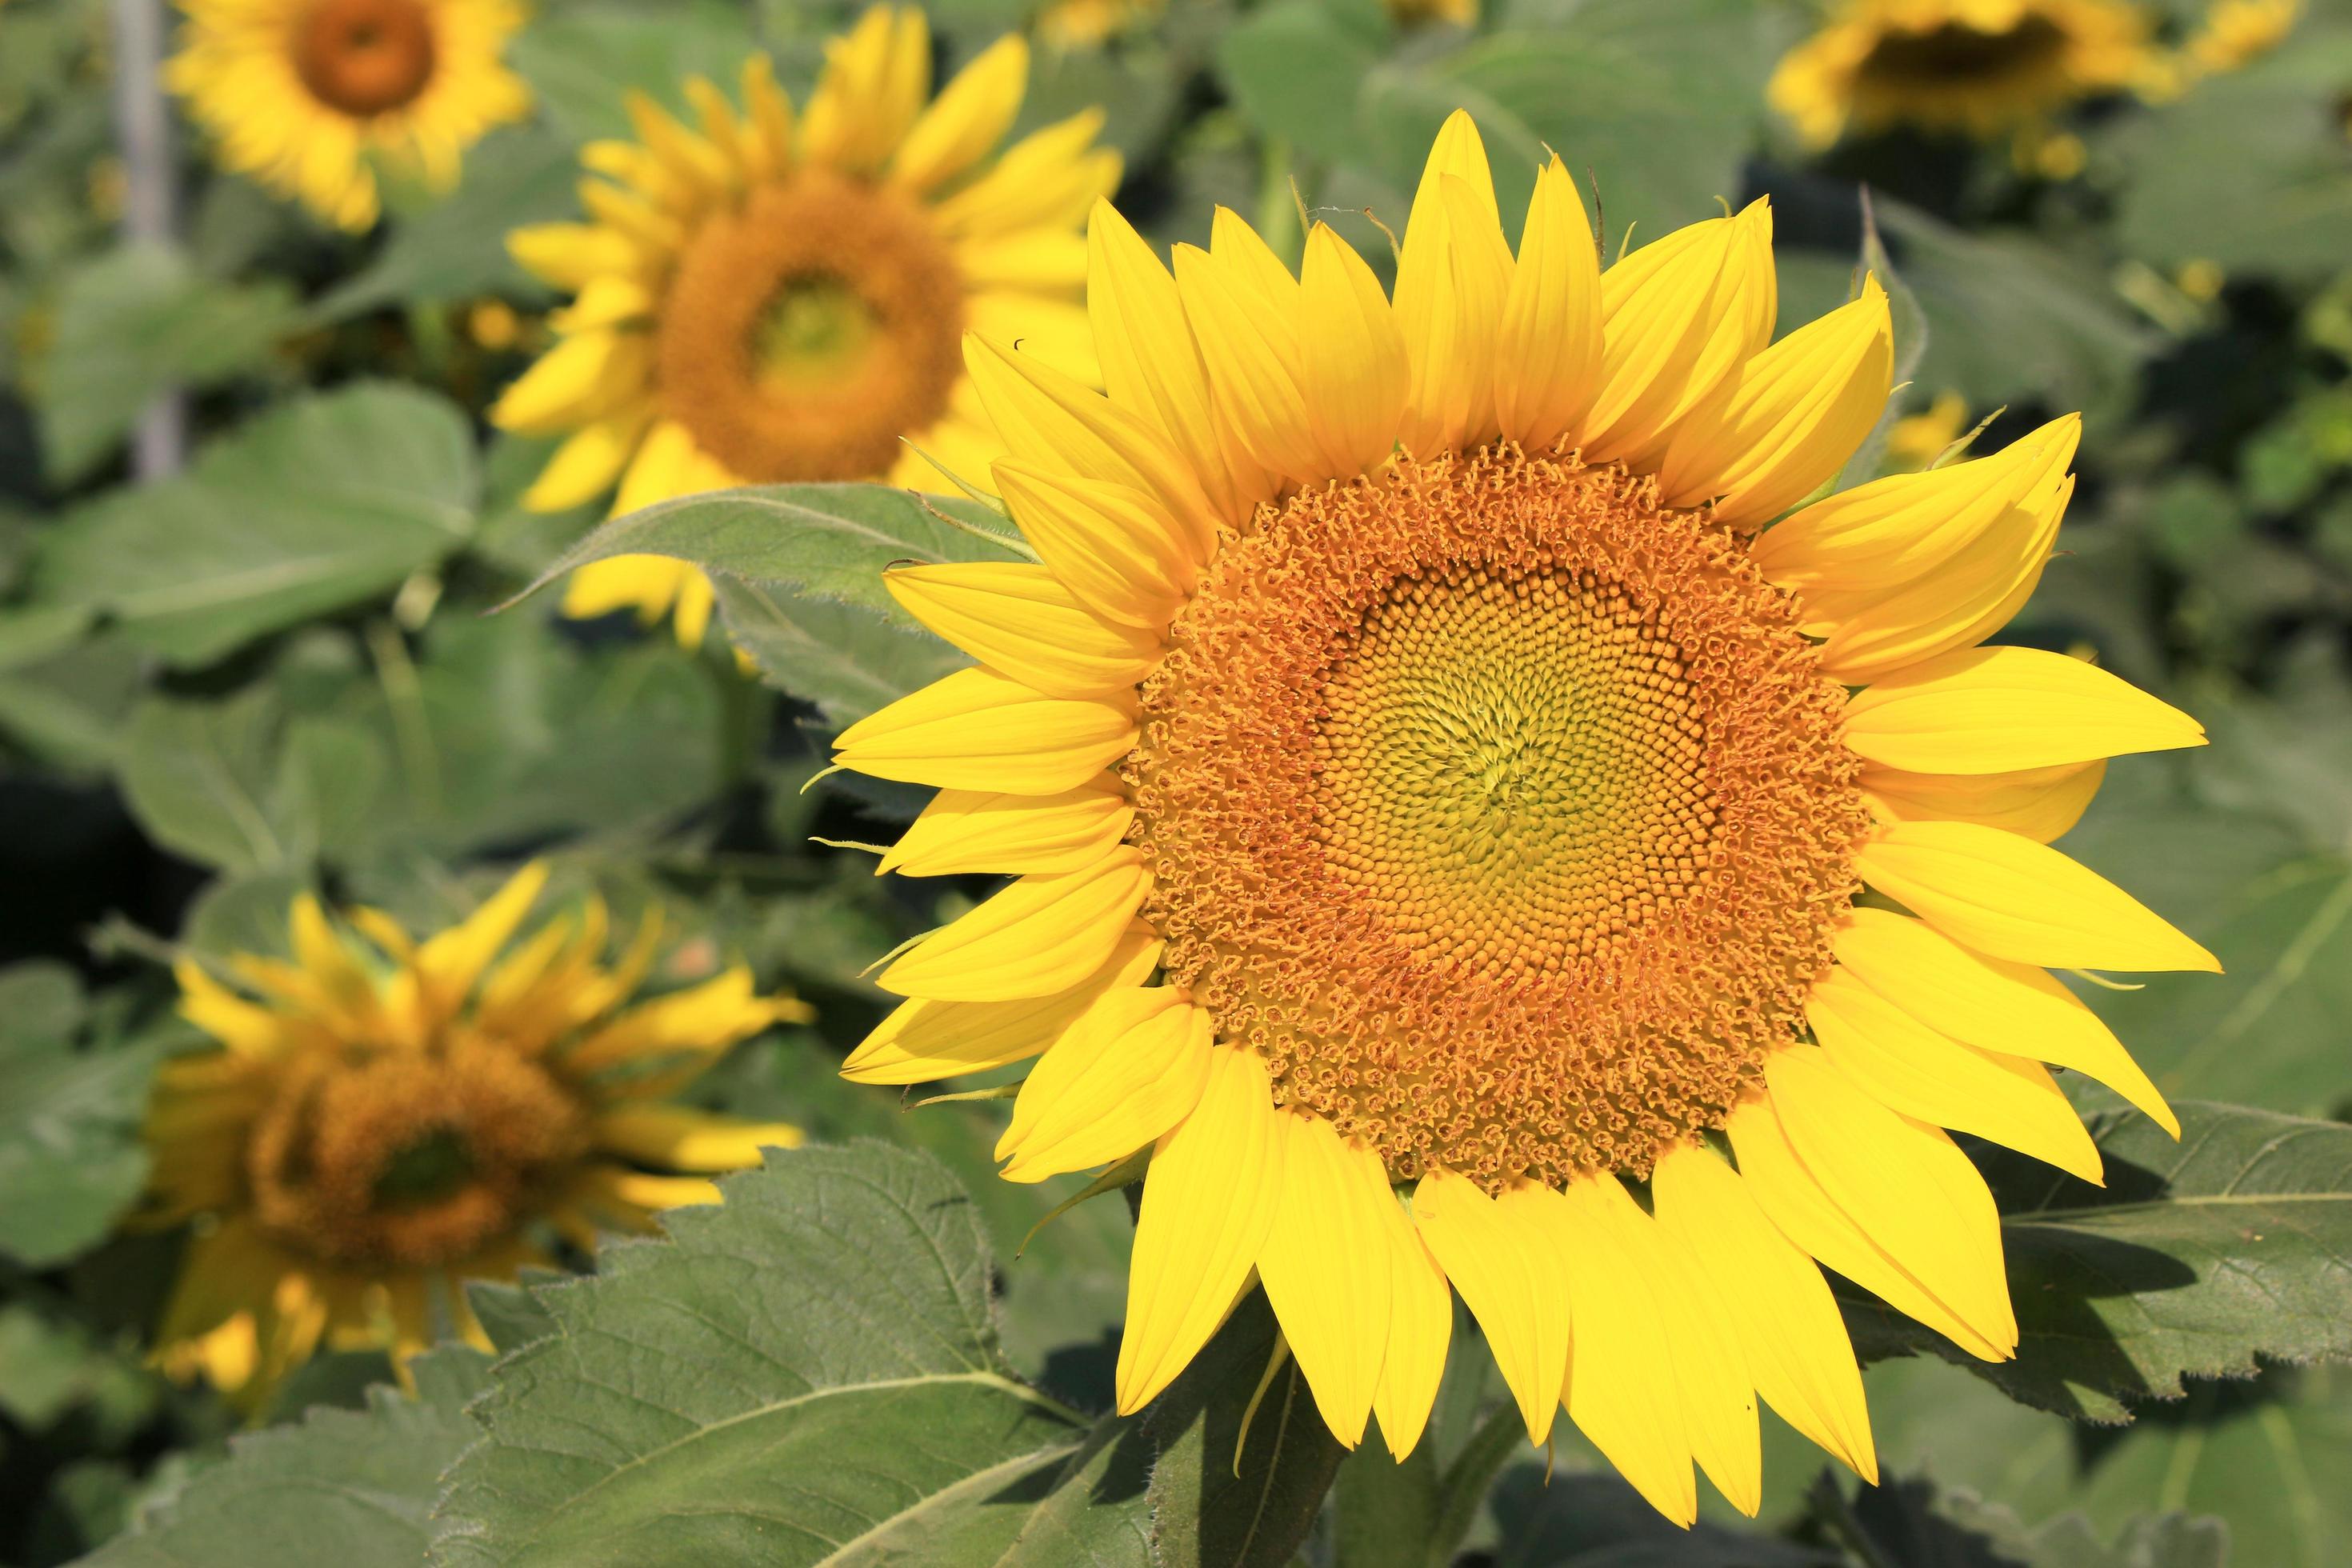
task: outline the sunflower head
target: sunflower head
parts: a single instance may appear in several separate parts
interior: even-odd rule
[[[1810,145],[1828,147],[1851,129],[1869,135],[1898,126],[1989,139],[2041,124],[2053,112],[2084,99],[2125,89],[2149,79],[2161,57],[2149,46],[2147,16],[2132,0],[1847,0],[1821,28],[1782,58],[1768,88],[1769,100]]]
[[[183,1015],[214,1037],[217,1048],[168,1062],[158,1080],[146,1128],[153,1171],[143,1224],[196,1226],[160,1337],[163,1363],[254,1402],[318,1347],[387,1346],[404,1359],[445,1326],[481,1341],[461,1288],[467,1279],[509,1279],[525,1264],[551,1265],[556,1241],[593,1251],[601,1226],[644,1229],[660,1208],[718,1198],[707,1174],[755,1163],[760,1146],[800,1142],[790,1125],[733,1122],[667,1102],[737,1040],[809,1013],[797,1000],[758,996],[743,969],[646,1001],[636,996],[659,950],[659,923],[650,919],[618,962],[607,962],[608,919],[596,902],[515,938],[546,876],[530,866],[464,922],[419,943],[381,912],[361,909],[339,925],[307,894],[290,910],[291,961],[239,953],[227,985],[191,961],[179,967]]]
[[[1085,312],[1072,299],[1084,276],[1083,214],[1118,178],[1118,154],[1095,147],[1098,110],[1045,127],[999,152],[1026,89],[1028,49],[1019,37],[999,39],[931,98],[929,32],[920,12],[884,5],[828,45],[826,68],[798,123],[764,57],[747,63],[736,103],[705,79],[687,83],[690,126],[641,97],[631,103],[637,139],[591,145],[582,197],[592,222],[523,228],[510,237],[518,259],[575,299],[552,318],[559,341],[492,410],[505,428],[564,438],[525,500],[535,510],[566,510],[615,491],[616,514],[682,494],[743,484],[887,479],[926,487],[943,483],[931,458],[956,472],[981,475],[1000,449],[974,405],[958,347],[967,327],[1017,336],[1074,374],[1096,374]],[[572,579],[565,609],[583,616],[631,606],[648,619],[674,610],[682,640],[698,642],[712,606],[708,580],[678,563],[634,556],[590,565]]]
[[[1337,1437],[1412,1449],[1433,1399],[1457,1290],[1478,1321],[1537,1442],[1561,1407],[1664,1512],[1691,1521],[1696,1465],[1740,1508],[1759,1506],[1758,1396],[1866,1475],[1874,1465],[1853,1357],[1819,1262],[1990,1359],[2016,1346],[1990,1195],[1943,1127],[1995,1138],[2095,1181],[2099,1157],[2042,1059],[2092,1072],[2169,1124],[2163,1100],[2103,1026],[2041,967],[2211,968],[2204,950],[2055,849],[2114,754],[2200,743],[2194,721],[2075,658],[1981,645],[2026,598],[2053,552],[2079,426],[2063,417],[1991,457],[1834,489],[1889,396],[1893,326],[1874,279],[1843,307],[1782,335],[1765,204],[1668,233],[1605,269],[1565,164],[1541,169],[1516,252],[1506,237],[1477,132],[1459,114],[1440,132],[1406,225],[1392,290],[1328,226],[1312,229],[1296,270],[1229,212],[1169,267],[1105,204],[1092,216],[1088,288],[1107,392],[982,336],[966,363],[1009,451],[992,475],[1039,562],[898,567],[886,579],[900,605],[976,661],[844,731],[842,764],[940,791],[881,867],[906,875],[1011,872],[1013,884],[894,958],[878,983],[905,1000],[845,1064],[863,1081],[912,1083],[1034,1059],[997,1153],[1026,1183],[1149,1155],[1117,1381],[1123,1411],[1165,1388],[1257,1278]]]
[[[498,124],[520,118],[530,107],[527,88],[500,60],[504,45],[524,18],[517,0],[181,0],[185,16],[180,52],[167,66],[166,79],[215,139],[224,162],[345,228],[365,230],[378,217],[379,199],[371,158],[380,157],[442,189],[456,184],[461,151]]]

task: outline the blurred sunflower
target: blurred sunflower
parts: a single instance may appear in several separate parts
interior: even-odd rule
[[[377,184],[369,157],[377,155],[442,190],[457,183],[463,151],[497,124],[520,119],[531,106],[529,89],[501,61],[502,49],[526,16],[518,0],[180,0],[185,16],[179,54],[166,66],[166,81],[215,141],[225,164],[302,202],[321,217],[354,232],[373,226],[380,212]]]
[[[1890,428],[1885,443],[1885,466],[1888,472],[1916,472],[1927,468],[1968,430],[1967,404],[1958,392],[1948,390],[1938,393],[1925,410],[1898,418]]]
[[[464,922],[418,943],[381,911],[356,910],[344,931],[307,894],[292,903],[292,962],[239,953],[229,965],[253,1000],[184,961],[178,969],[182,1013],[221,1047],[165,1064],[146,1121],[152,1171],[142,1226],[197,1225],[159,1333],[158,1359],[177,1376],[203,1376],[251,1405],[322,1343],[336,1349],[389,1347],[401,1361],[436,1338],[436,1321],[488,1348],[462,1289],[466,1279],[511,1279],[522,1266],[552,1267],[548,1244],[557,1237],[593,1253],[601,1226],[642,1230],[665,1207],[719,1200],[707,1174],[757,1163],[760,1146],[798,1144],[802,1134],[789,1124],[740,1122],[667,1102],[733,1045],[775,1022],[808,1019],[804,1003],[759,995],[740,966],[684,991],[634,1002],[658,950],[659,921],[649,917],[619,961],[607,964],[608,919],[601,901],[551,921],[508,949],[547,876],[530,865]]]
[[[1148,1156],[1116,1396],[1131,1412],[1166,1387],[1257,1278],[1332,1432],[1352,1446],[1372,1417],[1402,1457],[1430,1413],[1459,1289],[1539,1443],[1559,1406],[1669,1518],[1694,1517],[1694,1458],[1739,1508],[1759,1506],[1758,1394],[1867,1477],[1875,1468],[1855,1359],[1817,1259],[1988,1360],[2016,1347],[1993,1200],[1945,1126],[1999,1141],[2095,1182],[2101,1158],[2042,1060],[2087,1071],[2173,1127],[2158,1092],[2093,1014],[2041,968],[2213,969],[2203,949],[2046,843],[2075,821],[2111,754],[2201,743],[2195,721],[2082,661],[2025,648],[1981,648],[2038,582],[2068,499],[2078,422],[2061,418],[1991,458],[1865,484],[1777,518],[1836,479],[1889,395],[1891,323],[1880,288],[1781,338],[1766,205],[1670,232],[1602,272],[1573,181],[1558,158],[1541,172],[1515,258],[1472,121],[1457,113],[1433,147],[1403,237],[1393,300],[1344,240],[1318,225],[1297,277],[1232,212],[1168,268],[1106,204],[1093,215],[1088,289],[1108,395],[982,335],[966,360],[1010,450],[993,478],[1042,563],[908,566],[887,577],[900,604],[978,661],[845,731],[841,764],[941,792],[881,863],[902,875],[1014,873],[1018,880],[896,957],[878,983],[905,1000],[845,1065],[852,1079],[905,1084],[1036,1059],[997,1152],[1020,1183]]]
[[[2083,99],[2126,89],[2149,77],[2161,57],[2149,46],[2147,15],[2129,0],[1845,0],[1822,28],[1782,58],[1768,87],[1769,100],[1811,146],[1828,147],[1850,129],[1871,134],[1902,125],[1985,139],[2038,125],[2054,111]]]
[[[828,47],[828,65],[798,125],[763,57],[745,67],[740,116],[709,81],[688,82],[699,129],[688,129],[640,95],[629,103],[640,141],[592,144],[581,199],[594,222],[521,228],[509,240],[520,263],[576,300],[551,318],[560,340],[492,409],[500,426],[534,435],[569,434],[524,500],[542,511],[583,505],[618,483],[615,514],[679,495],[749,483],[872,479],[939,489],[946,483],[912,443],[958,474],[981,474],[997,451],[957,359],[966,327],[1017,337],[1073,374],[1095,374],[1082,308],[1084,212],[1118,180],[1119,155],[1092,145],[1104,117],[1094,109],[1038,131],[995,155],[1024,95],[1029,52],[1018,37],[1000,38],[929,101],[929,34],[920,12],[878,5]],[[648,621],[674,609],[679,639],[698,643],[713,605],[709,580],[676,561],[639,555],[593,563],[572,576],[563,608],[583,617],[634,605]]]

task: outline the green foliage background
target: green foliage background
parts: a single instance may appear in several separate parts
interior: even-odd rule
[[[993,1179],[994,1101],[905,1110],[832,1071],[883,1007],[862,969],[986,889],[879,883],[850,843],[887,840],[919,802],[897,789],[816,774],[828,733],[956,663],[878,592],[880,563],[987,552],[900,496],[821,486],[656,510],[584,550],[664,549],[719,572],[723,623],[772,679],[744,679],[724,650],[555,620],[550,594],[487,616],[550,570],[598,520],[520,510],[545,445],[490,434],[481,412],[526,360],[468,331],[476,305],[551,303],[504,255],[506,227],[568,215],[580,142],[625,131],[625,88],[677,102],[678,79],[768,47],[798,87],[844,10],[785,0],[550,2],[512,50],[540,110],[474,148],[450,197],[398,192],[377,234],[332,235],[181,145],[184,225],[168,247],[116,238],[108,7],[101,0],[7,0],[0,8],[0,1564],[479,1564],[859,1562],[1134,1564],[1980,1564],[2323,1568],[2351,1557],[2352,1170],[2352,10],[2320,0],[2278,51],[2169,102],[2096,104],[2072,119],[2086,164],[2064,182],[2020,175],[2005,152],[1895,135],[1809,157],[1762,108],[1763,79],[1813,14],[1749,0],[1493,0],[1475,29],[1400,29],[1373,0],[1177,0],[1102,49],[1041,50],[1024,126],[1101,101],[1130,169],[1121,205],[1157,239],[1202,239],[1220,202],[1295,247],[1301,202],[1380,257],[1436,125],[1467,105],[1494,150],[1513,233],[1542,148],[1591,174],[1611,246],[1769,191],[1781,236],[1784,322],[1843,300],[1866,242],[1901,282],[1913,411],[1956,392],[1998,443],[2057,411],[2085,410],[2081,487],[2056,563],[2010,640],[2077,647],[2207,721],[2209,750],[2121,762],[2066,847],[2214,948],[2229,972],[2088,994],[2184,1110],[2179,1147],[2079,1084],[2112,1173],[2103,1193],[1984,1153],[2003,1205],[2025,1348],[2012,1366],[1959,1369],[1901,1321],[1853,1302],[1886,1484],[1862,1488],[1769,1418],[1764,1516],[1665,1527],[1566,1427],[1549,1459],[1517,1437],[1465,1319],[1430,1439],[1407,1465],[1333,1447],[1291,1373],[1259,1389],[1273,1325],[1254,1301],[1166,1398],[1132,1422],[1105,1417],[1130,1221],[1116,1195],[1084,1203],[1023,1244],[1058,1198]],[[530,851],[628,911],[650,902],[817,1005],[820,1021],[744,1047],[708,1088],[711,1105],[802,1121],[829,1144],[731,1179],[728,1203],[611,1255],[603,1275],[481,1293],[501,1354],[436,1351],[405,1397],[375,1355],[314,1362],[251,1432],[213,1394],[165,1383],[144,1359],[176,1242],[114,1234],[146,1175],[136,1127],[153,1064],[187,1045],[163,959],[280,948],[287,900],[308,887],[441,925]],[[180,476],[135,483],[127,446],[142,407],[169,388],[188,396],[195,452]],[[931,12],[949,64],[1035,16],[1016,0],[943,0]],[[2186,3],[2151,12],[2175,39],[2199,22]]]

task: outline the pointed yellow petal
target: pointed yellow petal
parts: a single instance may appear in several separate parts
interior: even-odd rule
[[[1403,340],[1386,294],[1368,265],[1328,226],[1318,223],[1307,238],[1298,298],[1300,349],[1297,370],[1314,437],[1324,457],[1317,477],[1349,478],[1386,459],[1395,441],[1411,380]]]
[[[1809,995],[1808,1017],[1814,1037],[1834,1067],[1879,1102],[1915,1120],[1970,1132],[2032,1156],[2095,1184],[2104,1184],[2101,1155],[2066,1098],[2040,1065],[2016,1057],[1982,1054],[1933,1029],[1838,967],[1816,981]]]
[[[173,970],[182,994],[178,1010],[182,1016],[240,1055],[271,1054],[283,1037],[278,1016],[226,989],[193,961],[183,957],[175,963]]]
[[[1074,477],[1016,459],[1003,459],[992,468],[998,488],[1022,529],[1047,566],[1099,616],[1122,625],[1157,631],[1163,629],[1197,582],[1205,559],[1194,550],[1194,540],[1153,496],[1128,485]]]
[[[895,871],[908,876],[1055,873],[1079,869],[1095,863],[1122,837],[1134,815],[1134,805],[1114,778],[1105,775],[1057,795],[1040,797],[961,790],[942,790],[880,860],[876,875]]]
[[[598,419],[625,405],[639,403],[651,384],[653,363],[651,339],[643,332],[612,329],[589,331],[564,337],[502,394],[490,411],[491,420],[502,428],[531,435],[553,435]]]
[[[592,1135],[599,1148],[639,1163],[683,1172],[719,1173],[759,1165],[761,1148],[796,1148],[805,1142],[805,1132],[788,1122],[745,1122],[675,1104],[625,1104],[599,1112],[592,1126]]]
[[[1570,1337],[1570,1301],[1553,1244],[1558,1195],[1532,1184],[1507,1191],[1508,1205],[1489,1197],[1470,1179],[1433,1167],[1420,1179],[1412,1201],[1412,1218],[1423,1240],[1476,1318],[1535,1443],[1546,1440],[1559,1403]]]
[[[791,100],[775,82],[772,60],[766,54],[755,54],[745,60],[741,79],[746,116],[750,133],[747,142],[753,165],[753,179],[773,178],[791,167],[793,153],[793,117]]]
[[[1842,1316],[1818,1268],[1771,1223],[1738,1173],[1711,1150],[1686,1144],[1668,1152],[1655,1167],[1651,1184],[1658,1221],[1695,1258],[1732,1327],[1758,1391],[1791,1426],[1875,1485],[1877,1468],[1863,1383]]]
[[[526,226],[508,232],[506,248],[520,266],[556,289],[577,293],[602,277],[634,273],[637,266],[638,251],[625,237],[601,226],[575,223],[551,223]]]
[[[464,921],[430,938],[419,950],[414,963],[438,1005],[445,1011],[456,1008],[513,933],[544,888],[550,869],[543,860],[526,864]]]
[[[1444,1274],[1420,1237],[1403,1205],[1391,1199],[1386,1248],[1391,1268],[1391,1318],[1388,1343],[1374,1395],[1374,1408],[1385,1444],[1400,1464],[1412,1452],[1424,1430],[1444,1371],[1453,1320],[1452,1294]]]
[[[808,107],[801,142],[810,161],[853,173],[869,173],[880,167],[904,137],[928,92],[929,57],[927,23],[919,10],[877,5],[866,11],[847,34],[826,41],[826,65]]]
[[[1040,1058],[1023,1085],[1009,1124],[993,1151],[1008,1181],[1032,1183],[1121,1160],[1153,1142],[1192,1110],[1206,1083],[1212,1051],[1213,1022],[1181,986],[1109,990],[1078,1017]]]
[[[1911,667],[1857,693],[1848,703],[1844,732],[1849,747],[1871,761],[1910,771],[1964,774],[2000,773],[2204,744],[2204,731],[2197,721],[2084,660],[2042,649],[1999,646],[1958,650]]]
[[[2191,970],[2220,973],[2220,965],[2210,953],[2119,889],[2063,854],[2015,834],[1963,822],[1913,822],[1879,826],[1856,855],[1855,870],[1872,886],[1905,905],[1950,937],[1991,956],[2053,967],[2151,971]]]
[[[969,239],[954,247],[954,259],[968,289],[976,293],[1000,289],[1031,296],[1067,294],[1078,297],[1086,288],[1088,257],[1085,237],[1063,228],[1035,228]]]
[[[1412,367],[1412,388],[1401,440],[1409,449],[1424,456],[1484,438],[1496,424],[1493,397],[1495,352],[1514,260],[1500,224],[1486,153],[1473,121],[1459,109],[1443,125],[1424,166],[1401,248],[1393,308]]]
[[[1053,699],[987,669],[956,671],[852,725],[836,739],[835,762],[866,773],[902,782],[991,792],[1051,795],[1078,786],[1130,749],[1134,741],[1136,707],[1131,694],[1084,700]]]
[[[2100,786],[2107,764],[2103,761],[1977,775],[1916,773],[1871,763],[1863,770],[1860,782],[1866,803],[1881,822],[1960,820],[2012,832],[2047,845],[2075,826]]]
[[[1392,1271],[1391,1225],[1398,1208],[1379,1156],[1346,1142],[1329,1122],[1317,1117],[1284,1112],[1275,1118],[1277,1134],[1286,1143],[1283,1184],[1273,1224],[1257,1259],[1260,1277],[1291,1352],[1297,1359],[1327,1425],[1344,1447],[1355,1448],[1369,1420],[1391,1336]]]
[[[540,512],[563,511],[595,500],[613,487],[635,452],[652,418],[650,403],[631,406],[610,417],[584,426],[560,445],[521,500],[526,510]]]
[[[903,1085],[984,1071],[1028,1058],[1046,1049],[1106,991],[1141,985],[1159,963],[1163,942],[1139,921],[1122,933],[1103,967],[1066,992],[1037,998],[978,1003],[913,1000],[903,1003],[867,1036],[839,1069],[845,1078],[863,1083]]]
[[[1114,625],[1095,616],[1046,566],[1024,563],[972,562],[901,567],[883,573],[885,585],[900,605],[926,627],[998,673],[1051,697],[1080,699],[1132,689],[1157,663],[1163,648],[1156,634]]]
[[[1759,527],[1833,478],[1867,436],[1886,404],[1892,368],[1892,323],[1886,294],[1874,276],[1866,279],[1862,297],[1788,335],[1746,362],[1718,393],[1676,426],[1658,477],[1665,504],[1690,508],[1713,498],[1718,521],[1736,527]]]
[[[2178,1138],[2180,1126],[2161,1095],[2104,1022],[2061,983],[2037,967],[1985,957],[1966,948],[1920,921],[1884,910],[1856,908],[1835,940],[1840,966],[1930,1027],[1979,1050],[2032,1058],[2080,1071],[2113,1089]]]
[[[1160,1140],[1147,1176],[1133,1243],[1127,1314],[1115,1375],[1117,1410],[1131,1415],[1175,1378],[1221,1324],[1249,1279],[1274,1221],[1285,1176],[1286,1141],[1277,1136],[1269,1079],[1259,1058],[1244,1048],[1214,1048],[1207,1084],[1192,1114]]]
[[[1271,266],[1276,277],[1269,286],[1252,265],[1262,246],[1236,217],[1226,224],[1219,237],[1248,233],[1254,247],[1238,247],[1231,238],[1215,254],[1186,244],[1176,247],[1173,257],[1175,279],[1194,340],[1199,346],[1218,407],[1225,413],[1244,447],[1258,464],[1274,473],[1301,479],[1316,473],[1323,461],[1310,426],[1299,378],[1298,287],[1276,260]]]
[[[1537,180],[1500,322],[1495,374],[1496,409],[1501,436],[1532,451],[1548,448],[1579,423],[1597,390],[1601,351],[1600,269],[1591,228],[1571,175],[1555,154]]]
[[[1046,995],[1066,989],[1101,968],[1124,935],[1151,881],[1139,850],[1120,845],[1094,866],[1081,871],[1021,878],[961,917],[926,937],[883,971],[875,984],[895,994],[946,1001],[993,1002]]]
[[[1104,124],[1104,111],[1097,106],[1031,133],[1011,145],[988,171],[937,202],[931,215],[940,232],[953,241],[1042,226],[1076,226],[1097,201],[1108,195],[1118,184],[1123,164],[1118,152],[1089,148]]]
[[[952,79],[916,121],[890,162],[889,183],[911,190],[925,193],[969,170],[998,144],[1015,119],[1025,91],[1029,64],[1028,46],[1018,34],[1007,34],[982,52]]]

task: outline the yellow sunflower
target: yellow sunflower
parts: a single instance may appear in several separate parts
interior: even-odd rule
[[[1082,308],[1084,213],[1118,180],[1118,154],[1092,145],[1103,115],[1091,110],[1038,131],[996,153],[1025,93],[1028,47],[1012,36],[985,49],[932,100],[929,29],[919,11],[877,6],[828,47],[828,65],[798,123],[764,57],[745,66],[740,115],[709,81],[686,84],[699,126],[690,130],[640,96],[629,104],[640,141],[592,144],[581,198],[593,222],[521,228],[509,243],[521,264],[577,299],[551,319],[560,340],[495,405],[492,419],[511,431],[567,437],[524,500],[535,510],[578,507],[618,484],[615,514],[688,493],[744,484],[884,479],[931,489],[947,484],[915,447],[959,474],[982,474],[998,452],[958,358],[966,328],[1018,339],[1072,374],[1095,374]],[[709,582],[691,567],[656,557],[624,557],[583,568],[567,585],[566,613],[588,616],[634,605],[648,621],[674,609],[680,640],[698,643],[713,605]]]
[[[444,190],[457,182],[463,151],[496,125],[521,118],[531,106],[528,88],[501,63],[503,47],[526,16],[518,0],[180,0],[185,16],[180,53],[166,66],[167,84],[185,99],[191,116],[212,134],[225,163],[348,230],[365,230],[377,221],[379,200],[372,154]]]
[[[1888,432],[1885,456],[1885,467],[1889,472],[1915,472],[1927,468],[1968,430],[1967,403],[1958,392],[1949,390],[1939,392],[1925,410],[1896,419]]]
[[[607,964],[607,911],[595,900],[511,942],[547,878],[532,864],[463,922],[418,943],[380,910],[355,910],[341,929],[306,894],[290,908],[292,962],[239,953],[229,966],[247,996],[185,961],[178,968],[182,1013],[219,1046],[165,1064],[146,1121],[152,1169],[142,1226],[196,1225],[159,1334],[158,1359],[178,1376],[200,1375],[252,1404],[322,1343],[336,1349],[389,1347],[402,1361],[446,1328],[488,1349],[461,1288],[467,1279],[511,1279],[522,1266],[550,1267],[556,1237],[593,1253],[601,1226],[644,1230],[659,1209],[719,1200],[707,1174],[756,1163],[761,1146],[798,1144],[797,1128],[723,1119],[667,1101],[734,1044],[779,1021],[805,1021],[810,1010],[794,998],[760,996],[740,966],[688,989],[633,1002],[659,949],[660,923],[649,916],[619,961]]]
[[[1871,134],[1902,125],[1985,139],[2037,125],[2055,110],[2086,98],[2124,89],[2147,78],[2160,57],[2148,44],[2147,14],[2130,0],[1845,0],[1822,28],[1782,58],[1768,87],[1769,100],[1811,146],[1828,147],[1850,129]]]
[[[1393,300],[1345,241],[1318,225],[1297,277],[1231,212],[1168,269],[1106,204],[1093,214],[1088,285],[1108,396],[985,336],[967,341],[968,364],[1010,451],[992,476],[1040,562],[902,567],[887,579],[902,605],[978,661],[845,731],[841,764],[941,792],[882,862],[902,875],[1009,872],[1019,879],[894,959],[878,984],[905,999],[845,1067],[865,1082],[917,1082],[1035,1058],[997,1153],[1026,1183],[1149,1153],[1116,1385],[1123,1412],[1154,1397],[1258,1279],[1332,1432],[1352,1446],[1372,1415],[1399,1457],[1416,1444],[1445,1357],[1452,1284],[1474,1312],[1537,1441],[1560,1406],[1666,1516],[1694,1517],[1693,1459],[1744,1510],[1759,1503],[1758,1395],[1865,1476],[1875,1463],[1854,1359],[1818,1260],[1989,1360],[2017,1345],[1992,1198],[1946,1127],[2003,1142],[2095,1182],[2100,1156],[2042,1061],[2086,1071],[2172,1127],[2158,1091],[2097,1018],[2042,968],[2213,969],[2210,954],[2048,843],[2079,816],[2110,754],[2200,743],[2196,722],[2081,660],[1981,643],[2026,599],[2052,552],[2079,426],[2061,418],[1994,456],[1820,499],[1889,395],[1890,317],[1880,288],[1780,339],[1766,205],[1668,233],[1602,271],[1573,180],[1558,158],[1542,171],[1515,257],[1472,121],[1458,113],[1439,134],[1405,229]]]

